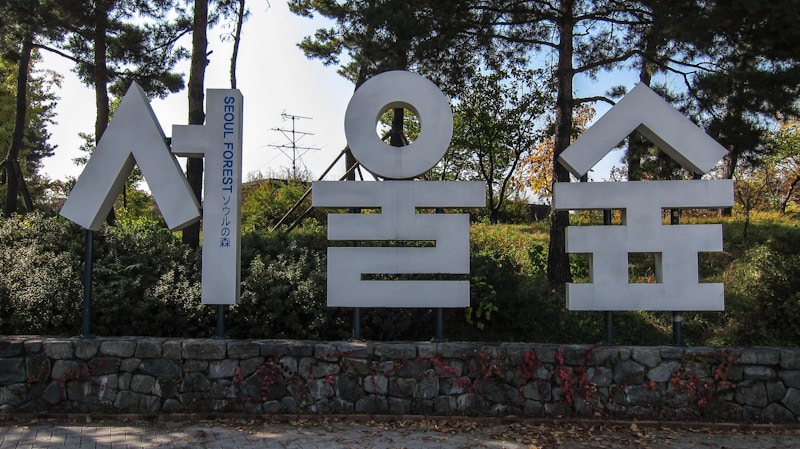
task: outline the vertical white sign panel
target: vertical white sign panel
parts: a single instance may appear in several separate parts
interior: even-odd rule
[[[202,287],[202,304],[236,304],[240,295],[240,261],[241,245],[240,236],[242,157],[242,95],[238,90],[224,89],[208,89],[206,99],[206,125],[173,126],[173,152],[181,156],[205,157],[203,207]]]

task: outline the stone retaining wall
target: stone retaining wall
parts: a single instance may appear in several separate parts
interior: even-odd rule
[[[190,413],[194,412],[419,414],[627,417],[650,419],[698,419],[740,421],[794,422],[800,414],[800,348],[712,348],[572,346],[529,344],[316,342],[290,341],[187,340],[151,338],[115,338],[77,339],[26,337],[0,337],[0,410],[9,413]]]

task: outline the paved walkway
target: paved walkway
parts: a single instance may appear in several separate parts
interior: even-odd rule
[[[738,428],[734,426],[698,427],[685,428],[638,425],[634,423],[546,423],[522,422],[507,424],[478,421],[419,420],[381,423],[372,421],[358,422],[347,420],[297,420],[279,423],[244,418],[209,421],[124,422],[120,421],[86,422],[26,421],[0,421],[0,449],[32,448],[97,449],[138,448],[171,448],[248,449],[252,448],[309,449],[349,448],[358,449],[382,448],[407,449],[427,448],[448,449],[470,449],[475,448],[504,449],[619,449],[638,448],[661,449],[737,449],[800,448],[800,430],[796,428]]]

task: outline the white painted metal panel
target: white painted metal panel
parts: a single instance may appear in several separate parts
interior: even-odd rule
[[[173,125],[173,153],[185,156],[204,157],[203,239],[202,252],[202,304],[235,304],[240,297],[241,221],[242,137],[243,97],[239,90],[225,89],[208,89],[206,96],[206,125]]]
[[[688,170],[698,173],[705,173],[712,169],[728,151],[643,83],[639,83],[560,155],[559,162],[578,178],[585,174],[608,153],[636,129],[660,149]]]
[[[135,163],[137,162],[169,229],[180,229],[200,219],[199,206],[179,165],[167,146],[164,134],[141,87],[134,82],[126,94],[60,212],[61,215],[87,229],[98,230],[109,213]]]

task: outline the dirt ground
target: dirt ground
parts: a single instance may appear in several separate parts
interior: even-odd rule
[[[0,421],[0,449],[31,448],[213,448],[220,449],[277,448],[284,449],[375,448],[414,449],[418,448],[465,449],[469,448],[510,449],[625,449],[629,448],[678,449],[698,448],[743,449],[800,448],[800,426],[778,426],[739,424],[630,422],[618,421],[555,421],[443,418],[417,417],[406,419],[371,417],[286,417],[276,421],[250,417],[227,417],[219,419],[142,419],[137,417],[97,418],[73,416],[69,418],[41,419],[36,417],[8,418]]]

